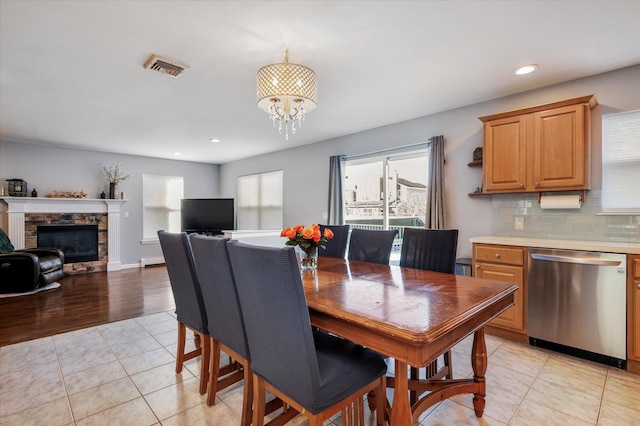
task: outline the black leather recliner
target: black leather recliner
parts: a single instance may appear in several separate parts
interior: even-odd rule
[[[63,268],[64,260],[64,255],[63,251],[55,248],[33,248],[11,251],[10,253],[0,254],[0,293],[16,293],[29,292],[45,286],[60,279],[64,276]],[[13,248],[10,244],[6,235],[0,228],[0,243],[4,243],[3,246],[5,250]]]

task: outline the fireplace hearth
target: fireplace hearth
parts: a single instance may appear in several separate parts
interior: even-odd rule
[[[98,225],[80,225],[70,224],[68,225],[43,225],[37,226],[37,247],[52,247],[60,249],[65,253],[65,263],[89,262],[98,260]]]

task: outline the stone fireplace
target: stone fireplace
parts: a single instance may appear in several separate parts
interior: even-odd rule
[[[1,219],[0,223],[5,230],[16,249],[38,247],[38,228],[52,226],[97,225],[97,260],[81,260],[63,265],[65,272],[70,274],[83,272],[108,271],[113,271],[122,269],[120,258],[120,214],[121,207],[125,200],[120,200],[59,198],[0,197],[0,207]]]
[[[25,248],[40,247],[52,247],[62,249],[65,254],[65,264],[63,268],[64,272],[70,274],[84,272],[107,271],[108,249],[107,245],[108,223],[106,213],[49,213],[45,214],[27,213],[25,217]]]

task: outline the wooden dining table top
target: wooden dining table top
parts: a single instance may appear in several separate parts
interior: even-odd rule
[[[462,324],[473,322],[474,317],[488,308],[494,307],[491,311],[502,311],[513,303],[513,295],[518,286],[504,282],[395,266],[327,257],[319,257],[317,272],[305,271],[302,276],[308,305],[313,317],[330,316],[360,330],[368,330],[403,343],[420,347],[434,343],[446,336],[453,337],[457,342],[473,331],[467,328],[468,333],[460,337],[456,331]],[[415,366],[424,366],[431,360],[413,359],[408,362]],[[446,344],[453,344],[452,339],[446,339]]]

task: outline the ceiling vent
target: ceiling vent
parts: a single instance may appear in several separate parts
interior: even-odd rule
[[[145,63],[144,67],[161,73],[172,77],[176,78],[184,72],[189,67],[176,61],[154,54],[153,53]]]

